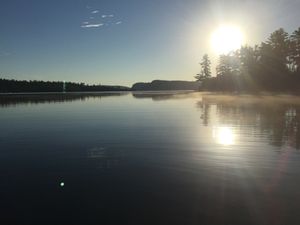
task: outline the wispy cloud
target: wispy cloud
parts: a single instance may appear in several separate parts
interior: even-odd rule
[[[82,28],[95,28],[117,25],[121,24],[122,22],[118,16],[116,16],[113,14],[101,14],[106,12],[100,12],[99,7],[98,9],[90,6],[91,5],[86,5],[87,12],[86,19],[84,19],[80,26]]]
[[[96,24],[84,24],[80,26],[83,28],[96,28],[100,27],[104,25],[103,23],[100,23]]]
[[[115,16],[112,14],[106,15],[104,14],[100,17],[105,18],[113,18]]]

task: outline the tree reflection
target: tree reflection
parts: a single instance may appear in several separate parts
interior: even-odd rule
[[[182,99],[189,98],[192,96],[188,94],[190,94],[194,92],[192,91],[154,91],[151,91],[147,92],[132,92],[132,96],[137,99],[151,99],[154,101],[162,101],[174,99]]]
[[[210,106],[210,104],[203,104],[201,101],[200,103],[199,101],[198,106],[201,110],[201,114],[200,119],[201,117],[204,126],[208,126],[209,122]]]
[[[269,99],[233,97],[228,98],[224,97],[220,97],[203,96],[202,101],[197,102],[197,106],[201,111],[201,118],[203,126],[213,125],[210,118],[214,116],[217,118],[220,125],[224,125],[236,127],[247,127],[248,135],[253,135],[254,131],[259,132],[260,134],[268,137],[270,144],[278,147],[285,146],[289,146],[300,150],[300,105],[298,102],[286,101],[283,99]],[[213,106],[217,107],[215,111],[209,110]]]
[[[52,103],[65,102],[80,101],[84,101],[90,98],[100,99],[105,97],[122,96],[126,95],[129,93],[127,92],[95,92],[93,93],[58,93],[36,94],[4,94],[0,95],[0,107],[4,107],[15,106],[21,104],[35,104]]]

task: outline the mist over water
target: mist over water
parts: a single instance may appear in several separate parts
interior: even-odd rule
[[[0,96],[0,187],[2,218],[10,220],[14,224],[187,224],[300,224],[297,212],[299,208],[300,170],[300,98],[289,96],[230,96],[181,92],[127,92],[129,93],[50,95]]]

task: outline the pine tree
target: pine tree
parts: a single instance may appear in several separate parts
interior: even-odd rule
[[[271,33],[271,34],[266,43],[268,46],[269,50],[268,57],[270,57],[271,63],[270,67],[271,66],[276,69],[281,73],[286,69],[287,69],[288,64],[289,48],[289,34],[282,28],[281,28]]]
[[[290,52],[291,68],[292,72],[300,73],[300,28],[297,29],[299,30],[295,30],[290,37]]]
[[[195,76],[196,80],[199,82],[201,82],[211,77],[211,67],[210,69],[211,61],[209,59],[208,55],[206,54],[205,54],[202,59],[201,64],[200,62],[201,68],[201,72]]]

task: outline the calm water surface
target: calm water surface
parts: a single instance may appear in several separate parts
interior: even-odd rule
[[[152,224],[260,224],[300,224],[299,212],[300,208],[300,101],[297,97],[279,96],[275,97],[223,96],[195,93],[96,93],[90,94],[52,95],[0,96],[0,220],[5,222],[0,224],[129,224],[133,225]]]

